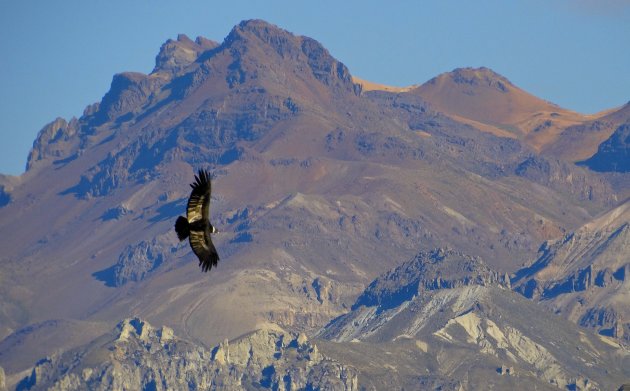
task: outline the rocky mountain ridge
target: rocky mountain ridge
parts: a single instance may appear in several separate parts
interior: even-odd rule
[[[349,351],[376,350],[375,346],[384,344],[398,351],[396,358],[411,354],[424,356],[418,361],[431,368],[431,361],[437,359],[438,367],[431,370],[434,383],[442,377],[460,380],[459,387],[466,389],[495,386],[501,388],[509,387],[510,381],[503,377],[517,379],[520,388],[552,387],[578,389],[616,388],[629,375],[624,366],[630,358],[630,352],[609,338],[592,334],[551,313],[540,309],[537,305],[510,291],[508,278],[487,272],[482,260],[452,251],[438,249],[428,253],[422,253],[373,281],[352,307],[352,311],[334,320],[317,333],[319,337],[344,345]],[[459,278],[439,284],[434,274],[437,268],[446,275],[461,273]],[[389,374],[409,388],[411,372],[394,374],[396,365]],[[463,376],[463,372],[479,374],[480,378]],[[354,361],[360,371],[363,366]]]
[[[457,251],[439,248],[428,252],[422,251],[413,258],[400,266],[373,281],[359,297],[352,308],[356,309],[360,306],[377,306],[382,309],[393,308],[417,295],[421,295],[428,291],[443,289],[452,289],[472,285],[492,286],[493,285],[509,287],[509,278],[502,276],[485,265],[479,257],[472,257]]]
[[[358,390],[356,371],[325,356],[303,334],[293,335],[277,328],[256,331],[230,342],[226,341],[210,350],[178,338],[170,328],[164,326],[157,329],[137,317],[120,322],[114,331],[104,335],[88,344],[56,356],[48,357],[39,361],[29,376],[24,378],[16,387],[21,390],[40,389],[63,390],[92,389],[147,389],[158,390],[181,389],[235,389],[252,390],[264,388],[280,390],[313,389]]]

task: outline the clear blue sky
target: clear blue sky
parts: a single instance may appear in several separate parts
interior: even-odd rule
[[[347,65],[352,74],[376,82],[400,86],[422,83],[438,74],[458,67],[487,66],[505,76],[518,86],[542,98],[579,112],[592,113],[625,104],[630,98],[630,0],[455,0],[407,1],[243,1],[83,0],[0,0],[0,173],[17,175],[24,171],[27,155],[39,129],[57,117],[80,116],[85,106],[101,99],[108,89],[113,75],[125,71],[151,72],[160,44],[182,32],[193,38],[200,35],[221,42],[235,24],[245,19],[264,19],[296,34],[309,36],[323,43],[335,57]]]

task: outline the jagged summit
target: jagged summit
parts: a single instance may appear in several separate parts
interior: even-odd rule
[[[100,141],[108,129],[114,130],[123,127],[145,126],[137,123],[155,113],[158,118],[150,127],[157,128],[172,126],[186,118],[196,109],[215,117],[219,111],[229,113],[239,111],[241,105],[249,105],[254,117],[264,116],[271,121],[297,112],[300,106],[316,111],[332,111],[334,101],[358,95],[361,87],[353,83],[349,70],[336,59],[316,40],[296,35],[261,20],[248,20],[236,25],[221,44],[198,36],[194,41],[182,34],[163,44],[156,58],[156,66],[150,75],[137,72],[124,72],[114,75],[109,89],[98,103],[88,106],[82,117],[65,124],[59,118],[41,130],[29,156],[27,170],[40,165],[39,161],[63,161],[72,157],[90,144],[90,139]],[[236,131],[235,119],[229,126],[232,132]]]
[[[282,66],[289,75],[299,79],[308,78],[308,74],[303,71],[308,68],[316,79],[327,86],[358,93],[358,87],[353,83],[351,75],[346,66],[331,56],[327,49],[314,39],[295,35],[272,24],[261,20],[247,20],[234,27],[227,37],[222,45],[234,52],[239,65],[247,65],[247,61],[256,64],[270,60],[278,61],[268,56],[278,56]],[[257,69],[248,71],[255,74],[263,70]]]
[[[176,40],[168,39],[161,47],[156,59],[156,64],[152,73],[156,73],[162,71],[171,72],[177,74],[198,59],[199,55],[202,53],[215,48],[220,45],[218,43],[203,37],[197,37],[193,42],[189,37],[184,34],[179,34]]]

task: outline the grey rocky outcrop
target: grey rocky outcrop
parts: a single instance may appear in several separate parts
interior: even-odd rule
[[[74,149],[72,144],[73,138],[79,131],[79,121],[75,118],[71,119],[69,122],[62,118],[57,118],[42,128],[39,133],[28,156],[26,168],[28,170],[39,163],[36,162],[49,158],[53,158],[58,159],[67,158],[68,153]]]
[[[193,41],[184,34],[179,34],[176,40],[168,39],[161,47],[156,59],[156,64],[153,73],[160,72],[169,72],[177,75],[188,66],[198,59],[199,55],[205,51],[216,48],[219,44],[213,41],[200,37]]]
[[[134,245],[127,246],[121,253],[117,262],[114,268],[115,282],[115,286],[121,286],[131,281],[141,281],[149,273],[156,269],[166,260],[167,252],[165,245],[163,245],[157,237],[150,241],[142,241]]]
[[[215,347],[211,351],[175,336],[173,330],[165,326],[156,328],[140,318],[131,318],[120,322],[114,331],[84,346],[65,353],[40,360],[29,375],[17,386],[21,389],[77,390],[82,389],[142,389],[146,390],[201,389],[249,390],[258,389],[288,390],[305,389],[336,390],[358,390],[358,376],[355,370],[321,354],[316,346],[303,334],[299,335],[288,333],[278,328],[258,330],[230,342],[226,341]]]

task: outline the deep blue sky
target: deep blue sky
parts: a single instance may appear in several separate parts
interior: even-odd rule
[[[376,82],[400,86],[422,83],[439,74],[459,67],[486,66],[505,76],[518,86],[542,98],[582,113],[592,113],[625,104],[630,98],[630,0],[522,0],[340,1],[242,1],[89,0],[39,1],[0,0],[0,173],[17,175],[24,171],[27,154],[38,131],[56,117],[80,116],[86,106],[101,99],[108,89],[113,75],[125,71],[151,72],[160,44],[182,32],[193,38],[200,35],[221,42],[235,24],[245,19],[264,19],[292,32],[318,39],[338,59],[348,66],[352,74]]]

